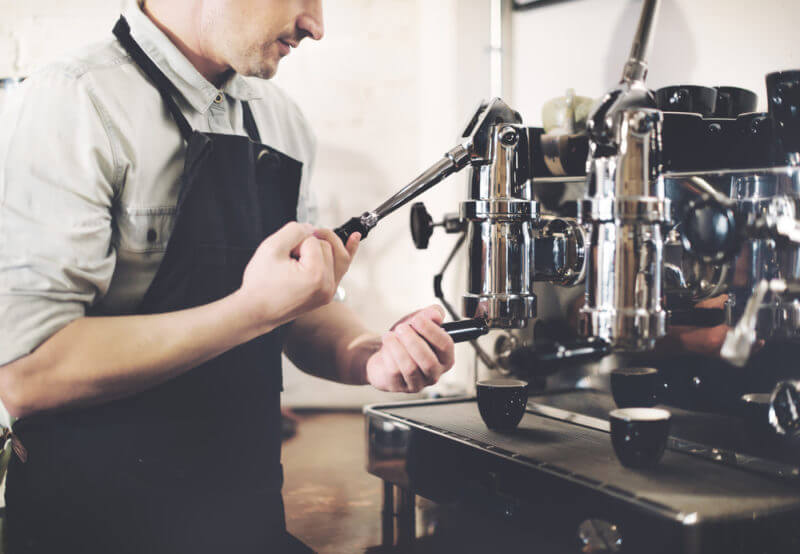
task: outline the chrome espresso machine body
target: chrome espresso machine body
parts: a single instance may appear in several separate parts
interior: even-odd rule
[[[469,123],[459,145],[382,207],[353,219],[337,231],[344,238],[356,230],[366,236],[379,220],[455,171],[469,168],[467,200],[436,224],[420,204],[412,207],[412,234],[418,247],[426,247],[436,226],[460,236],[433,289],[455,319],[459,317],[442,292],[442,275],[460,246],[467,245],[468,279],[461,306],[462,326],[501,330],[493,354],[472,341],[479,357],[489,369],[528,379],[532,385],[526,413],[516,434],[487,432],[472,397],[422,401],[367,407],[368,471],[384,479],[383,544],[411,543],[416,536],[414,500],[418,494],[448,506],[465,506],[503,528],[531,532],[547,552],[575,552],[547,542],[556,535],[583,552],[786,552],[800,549],[800,407],[800,372],[792,361],[800,352],[800,70],[767,75],[768,113],[755,113],[754,93],[733,87],[669,87],[654,92],[645,87],[647,53],[658,8],[657,0],[645,0],[630,56],[619,85],[603,97],[588,120],[586,134],[552,137],[539,128],[525,127],[518,113],[497,98],[482,104]],[[608,412],[615,408],[606,371],[586,373],[593,379],[558,380],[559,388],[544,378],[562,369],[589,367],[600,358],[620,365],[641,364],[657,366],[665,385],[658,398],[673,414],[666,456],[659,467],[642,473],[620,467],[610,446]],[[536,284],[585,287],[573,333],[544,341],[529,322],[537,316]],[[703,327],[723,333],[720,357],[699,356],[660,350],[674,327],[682,333]],[[583,183],[583,195],[571,213],[549,194],[564,182]]]

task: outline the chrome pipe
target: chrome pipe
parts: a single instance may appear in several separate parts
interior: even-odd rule
[[[651,47],[653,34],[660,4],[660,0],[644,0],[639,21],[628,60],[625,66],[622,77],[622,82],[645,81],[648,68],[647,60]]]
[[[638,351],[652,349],[656,340],[666,334],[666,313],[662,306],[663,286],[662,280],[665,227],[670,221],[670,201],[666,198],[660,163],[660,133],[663,116],[658,110],[630,109],[622,113],[616,133],[619,138],[617,155],[596,158],[591,161],[586,197],[583,204],[582,219],[590,234],[586,273],[586,301],[580,315],[581,330],[584,335],[599,337],[618,349]]]

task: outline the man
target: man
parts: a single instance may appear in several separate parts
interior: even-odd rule
[[[121,18],[108,42],[30,77],[0,122],[0,399],[13,417],[18,453],[10,465],[6,488],[9,552],[280,552],[289,549],[281,499],[279,404],[281,351],[307,372],[345,383],[370,384],[382,390],[413,392],[433,383],[453,365],[453,342],[439,326],[444,315],[437,306],[420,310],[381,337],[368,332],[345,306],[331,301],[357,250],[357,234],[344,245],[331,231],[292,221],[312,219],[309,183],[314,141],[301,114],[284,94],[266,80],[275,74],[280,60],[307,37],[318,41],[323,35],[321,0],[148,0]]]

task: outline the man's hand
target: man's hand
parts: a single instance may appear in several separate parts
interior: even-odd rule
[[[722,345],[730,328],[725,323],[714,327],[702,327],[670,325],[665,336],[657,344],[657,351],[664,353],[692,353],[712,357],[719,357]],[[723,309],[728,296],[722,295],[701,301],[695,305],[696,308],[713,309]],[[759,339],[754,346],[755,352],[764,346],[764,341]]]
[[[318,239],[325,242],[330,246],[334,263],[334,276],[337,287],[341,280],[348,270],[351,263],[359,247],[361,237],[360,233],[355,233],[350,236],[346,245],[344,245],[339,237],[331,229],[318,229],[314,231],[314,236]]]
[[[438,306],[431,306],[407,316],[394,325],[390,331],[383,335],[381,348],[368,359],[366,367],[367,381],[376,388],[390,392],[418,392],[427,386],[435,384],[444,373],[453,367],[454,361],[454,342],[441,327],[444,317],[443,310]]]
[[[319,232],[310,225],[291,222],[264,240],[255,253],[245,269],[242,286],[236,294],[246,298],[250,317],[255,325],[261,327],[274,327],[292,320],[302,314],[328,304],[332,301],[338,285],[338,280],[349,265],[350,254],[334,250],[328,241],[319,239],[314,235]],[[345,250],[340,241],[340,250]],[[347,263],[342,260],[346,255]]]

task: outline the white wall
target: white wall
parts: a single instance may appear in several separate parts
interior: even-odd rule
[[[0,77],[22,76],[28,74],[35,68],[67,51],[72,50],[108,35],[126,0],[0,0],[0,67]]]
[[[676,84],[731,85],[749,88],[759,95],[759,109],[766,110],[764,75],[771,71],[800,67],[800,47],[797,39],[800,3],[796,0],[662,0],[661,13],[654,37],[648,84],[652,88]],[[579,95],[598,97],[618,81],[629,50],[641,6],[641,0],[573,0],[515,13],[513,28],[513,102],[530,124],[541,124],[541,106],[547,99],[563,95],[565,89],[573,87]]]
[[[332,227],[380,203],[453,146],[478,99],[488,95],[488,0],[332,0],[325,2],[326,38],[317,44],[307,41],[282,62],[276,81],[294,97],[306,113],[320,140],[314,183],[321,206],[322,223]],[[383,331],[405,313],[434,301],[431,280],[456,237],[435,235],[427,252],[414,250],[408,229],[408,207],[381,223],[365,243],[345,283],[349,303],[373,330]],[[125,0],[0,0],[0,77],[26,75],[65,52],[108,36]],[[366,387],[345,387],[310,378],[287,366],[284,402],[296,405],[357,405],[385,398]],[[423,197],[434,217],[457,210],[463,191],[463,175],[441,185]],[[470,349],[459,347],[457,370],[447,377],[451,383],[467,380],[473,359]],[[445,286],[457,306],[464,286],[463,263]]]

